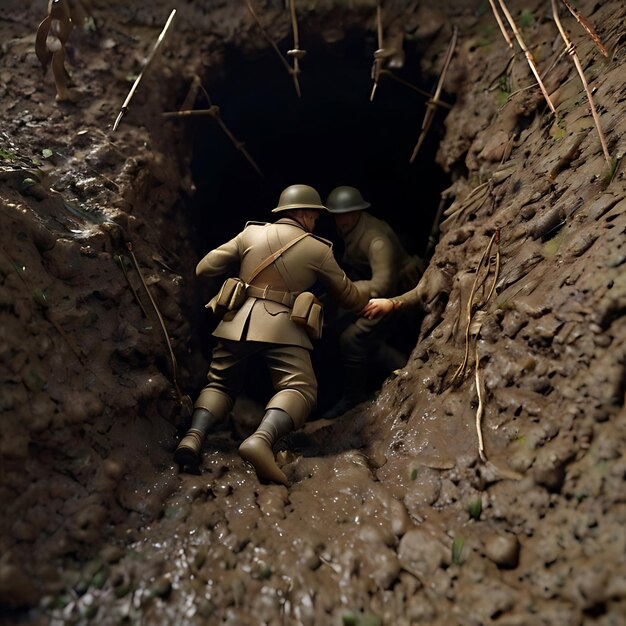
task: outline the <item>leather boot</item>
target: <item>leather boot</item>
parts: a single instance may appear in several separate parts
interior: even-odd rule
[[[239,453],[242,458],[252,464],[259,478],[288,486],[289,482],[286,476],[277,466],[273,450],[273,446],[279,439],[293,430],[294,426],[292,419],[286,412],[280,409],[269,409],[266,413],[257,430],[240,445]]]
[[[174,454],[174,459],[182,471],[187,468],[194,472],[198,471],[200,459],[200,454],[207,432],[215,425],[217,421],[214,415],[208,410],[201,408],[196,408],[193,413],[191,426],[184,437],[181,440]]]

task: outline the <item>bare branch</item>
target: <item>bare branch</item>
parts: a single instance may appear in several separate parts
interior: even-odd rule
[[[504,1],[505,0],[498,0],[501,8],[515,35],[517,41],[524,53],[530,66],[531,70],[536,78],[543,95],[551,111],[556,115],[556,111],[554,106],[540,77],[533,55],[527,47]]]
[[[128,109],[132,98],[141,81],[152,64],[168,32],[176,13],[176,9],[173,9],[170,14],[167,21],[158,38],[142,70],[134,82],[123,104],[116,120],[113,126],[112,131],[116,130],[122,118]]]
[[[494,0],[489,0],[490,5],[493,13],[503,36],[510,48],[513,48],[513,44],[497,10]]]
[[[293,58],[293,67],[291,71],[292,77],[293,75],[294,84],[298,98],[301,98],[301,91],[298,77],[300,73],[299,62],[302,57],[306,54],[306,51],[300,49],[299,44],[299,35],[297,19],[295,7],[295,0],[290,0],[290,8],[294,45],[293,49],[289,50],[287,54]]]
[[[593,27],[587,19],[583,16],[573,7],[570,4],[567,0],[561,0],[581,26],[585,29],[603,55],[608,58],[608,53],[600,38]]]
[[[256,22],[266,40],[274,50],[288,73],[291,74],[292,72],[292,68],[284,57],[277,45],[275,41],[271,38],[263,26],[259,18],[253,8],[250,0],[247,0],[247,6],[250,13]]]
[[[409,162],[413,163],[429,130],[435,115],[436,108],[440,103],[439,99],[445,79],[446,74],[455,49],[458,33],[458,29],[455,25],[453,32],[445,57],[443,66],[433,98],[427,103],[427,107],[424,118],[422,123],[421,132],[416,145],[414,149]]]
[[[161,115],[166,118],[178,118],[202,116],[209,116],[214,118],[222,130],[233,144],[235,148],[241,152],[261,177],[265,177],[260,169],[245,147],[244,143],[240,141],[235,137],[221,118],[219,106],[211,105],[209,109],[186,110],[169,112],[165,112]]]
[[[378,48],[374,54],[373,77],[374,82],[370,96],[370,101],[373,101],[378,84],[380,79],[383,60],[378,53],[384,49],[384,41],[382,19],[382,0],[377,0],[377,10],[376,14],[377,28],[377,38]]]
[[[583,69],[573,43],[569,39],[566,32],[561,23],[558,13],[558,7],[555,0],[551,0],[553,15],[556,24],[560,34],[565,43],[567,51],[571,56],[573,60],[581,80],[584,89],[588,99],[592,115],[599,137],[605,159],[610,169],[611,165],[611,160],[606,141],[601,126],[599,117],[593,100],[592,95],[585,77]]]

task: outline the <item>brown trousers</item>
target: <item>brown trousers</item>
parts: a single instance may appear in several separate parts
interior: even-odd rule
[[[315,406],[317,398],[317,384],[308,349],[299,346],[285,345],[251,341],[234,341],[222,339],[213,350],[212,359],[207,377],[208,383],[201,392],[195,404],[195,408],[203,408],[211,412],[220,420],[226,418],[232,407],[235,397],[240,393],[247,362],[250,357],[258,354],[262,356],[270,371],[272,383],[276,392],[266,405],[266,409],[281,409],[288,413],[293,420],[295,428],[301,427]]]

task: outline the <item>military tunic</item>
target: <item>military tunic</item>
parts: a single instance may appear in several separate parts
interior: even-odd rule
[[[342,262],[351,277],[359,279],[369,287],[371,297],[389,297],[398,292],[401,285],[407,285],[407,281],[403,279],[403,274],[417,261],[407,254],[397,236],[388,223],[363,211],[353,229],[343,235],[345,246]],[[388,334],[393,321],[389,318],[369,320],[363,317],[359,317],[343,331],[340,337],[340,347],[345,364],[356,366],[365,361],[371,351],[383,347],[384,339]],[[415,275],[409,282],[416,283],[420,273],[415,269]]]
[[[362,212],[354,228],[344,235],[345,249],[342,260],[352,277],[360,279],[366,279],[372,298],[381,297],[388,297],[397,292],[404,273],[416,259],[407,254],[393,229],[384,221],[375,217],[368,213]],[[407,286],[412,287],[416,280],[412,284]]]
[[[227,415],[239,390],[245,361],[253,354],[260,353],[268,364],[276,392],[265,408],[282,409],[290,415],[296,428],[302,425],[315,405],[317,396],[317,384],[309,354],[312,344],[304,327],[290,320],[291,308],[297,294],[310,289],[319,279],[331,294],[344,308],[359,310],[367,303],[370,293],[368,284],[351,282],[335,260],[330,243],[310,234],[292,246],[253,279],[248,294],[252,293],[238,310],[228,312],[213,333],[220,340],[214,351],[208,375],[208,382],[195,404],[196,408],[205,408],[218,417]],[[208,253],[195,268],[197,276],[218,276],[234,272],[246,283],[261,262],[306,231],[294,218],[285,217],[272,224],[249,224],[233,239]]]

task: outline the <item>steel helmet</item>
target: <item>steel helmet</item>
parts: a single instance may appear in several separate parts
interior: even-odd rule
[[[307,185],[297,184],[288,187],[282,191],[279,199],[278,206],[271,211],[274,213],[294,209],[306,209],[327,210],[327,208],[323,205],[319,194],[314,188]]]
[[[335,214],[363,210],[368,208],[371,204],[364,200],[359,190],[350,186],[339,186],[332,190],[329,195],[326,203],[330,212]]]

